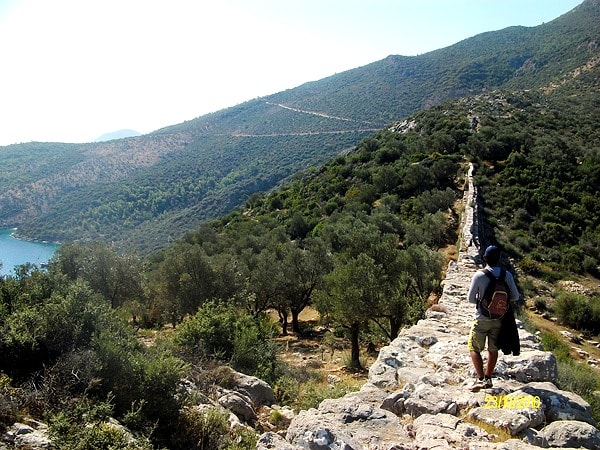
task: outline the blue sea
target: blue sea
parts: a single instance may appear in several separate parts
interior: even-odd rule
[[[31,263],[40,267],[49,261],[60,244],[43,242],[29,241],[15,238],[13,235],[16,229],[0,229],[0,261],[3,265],[0,268],[0,275],[4,276],[9,275],[14,275],[14,268],[25,263]]]

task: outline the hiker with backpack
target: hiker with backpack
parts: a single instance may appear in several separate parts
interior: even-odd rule
[[[497,246],[492,245],[486,248],[483,258],[487,266],[482,270],[477,271],[473,276],[467,296],[468,302],[476,304],[476,310],[468,341],[468,346],[477,377],[470,389],[473,393],[483,389],[491,388],[493,384],[491,379],[498,357],[498,349],[497,340],[501,329],[502,317],[508,313],[513,314],[510,303],[518,301],[520,297],[512,274],[500,266],[501,252]],[[481,353],[485,347],[487,338],[488,359],[485,372]]]

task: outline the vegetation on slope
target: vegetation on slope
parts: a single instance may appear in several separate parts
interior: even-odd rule
[[[483,238],[498,241],[524,272],[535,269],[548,278],[573,270],[593,276],[598,265],[598,207],[582,213],[581,207],[597,187],[598,153],[597,111],[587,109],[598,103],[597,70],[593,67],[546,92],[494,92],[433,107],[362,140],[355,149],[316,168],[306,170],[278,190],[248,197],[245,209],[238,209],[187,234],[185,238],[143,262],[103,244],[62,246],[47,273],[24,267],[14,276],[0,280],[0,372],[4,373],[2,419],[9,423],[26,409],[48,419],[61,440],[74,435],[67,423],[85,424],[92,417],[114,416],[158,445],[180,448],[211,436],[203,422],[210,419],[216,428],[220,418],[195,415],[185,407],[191,399],[177,394],[183,376],[204,384],[205,395],[214,395],[219,372],[200,370],[198,362],[218,361],[264,378],[275,386],[281,401],[298,395],[293,370],[277,362],[273,333],[302,332],[296,318],[308,304],[316,308],[336,339],[345,338],[351,343],[350,368],[361,370],[360,351],[366,343],[382,344],[394,338],[401,327],[421,317],[439,283],[443,263],[437,249],[455,241],[456,201],[461,190],[466,159],[475,163],[488,221],[493,227]],[[132,327],[162,328],[168,324],[175,330],[148,347],[139,344]],[[36,397],[15,395],[15,387],[34,383],[38,388]],[[538,223],[548,230],[561,226],[562,239],[548,239],[549,233],[537,230]],[[582,265],[574,267],[568,252],[580,252]],[[282,323],[272,324],[265,312],[277,311]],[[239,441],[252,442],[251,436],[233,437]],[[563,195],[570,200],[554,207]],[[174,437],[172,430],[188,430]]]
[[[596,126],[600,119],[597,70],[589,75],[594,81],[584,90],[580,79],[558,89],[548,96],[526,95],[515,104],[516,108],[503,108],[498,116],[481,119],[479,138],[468,151],[472,156],[481,160],[476,181],[482,188],[490,222],[497,228],[497,236],[504,248],[520,261],[520,266],[526,273],[561,278],[561,271],[598,276],[598,265],[600,261],[600,201],[597,195],[600,185],[600,134]]]
[[[429,297],[438,287],[443,263],[437,249],[455,241],[456,212],[453,208],[461,188],[465,162],[473,161],[489,227],[482,239],[499,243],[515,261],[521,275],[531,273],[552,282],[570,273],[591,277],[598,276],[600,223],[597,195],[600,162],[598,56],[588,44],[585,61],[538,90],[491,92],[431,107],[366,138],[353,149],[331,159],[324,165],[303,171],[279,189],[257,195],[242,182],[238,195],[246,197],[246,205],[204,225],[145,261],[104,244],[64,245],[47,272],[23,266],[14,277],[0,278],[0,424],[11,423],[27,412],[48,421],[58,442],[66,448],[122,444],[124,436],[104,425],[110,415],[147,438],[136,447],[188,448],[200,444],[214,448],[252,448],[255,435],[226,433],[225,419],[214,412],[204,414],[188,407],[195,399],[180,388],[182,377],[191,380],[212,398],[226,375],[220,369],[208,370],[215,361],[264,378],[275,386],[281,402],[297,398],[296,372],[277,361],[274,333],[301,332],[297,316],[308,304],[317,309],[334,337],[352,342],[349,367],[360,371],[363,344],[389,342],[401,328],[422,316]],[[237,129],[237,136],[205,137],[214,145],[209,153],[218,172],[224,165],[229,172],[207,181],[196,176],[193,158],[203,150],[191,140],[177,148],[186,163],[184,170],[167,150],[152,153],[167,165],[124,166],[143,184],[143,174],[154,174],[147,188],[162,180],[188,180],[197,196],[190,204],[209,197],[203,190],[205,181],[217,185],[227,178],[237,186],[238,172],[247,168],[255,179],[262,180],[260,154],[240,143],[245,139],[264,139]],[[100,202],[92,204],[99,214],[133,220],[119,214],[146,197],[145,209],[163,201],[157,188],[155,198],[112,178],[122,195],[98,190],[114,203],[114,212]],[[597,384],[586,371],[582,376],[566,362],[560,376],[562,385],[593,392]],[[594,317],[597,301],[564,299],[567,313],[584,311],[590,333],[598,329]],[[143,345],[134,331],[138,328],[164,330],[150,345]],[[59,147],[54,155],[65,163],[77,154],[72,146]],[[168,217],[170,209],[156,206],[165,216],[164,223],[189,223],[186,215]],[[187,185],[166,197],[186,200]],[[279,313],[280,325],[268,320],[267,310]],[[238,170],[225,163],[245,155]],[[314,143],[309,151],[324,158],[321,145]],[[244,150],[228,154],[232,142]],[[282,153],[275,152],[270,161],[278,161]],[[213,199],[216,208],[226,196]],[[84,214],[74,220],[86,223]],[[121,142],[111,149],[122,151]]]
[[[420,109],[439,104],[447,99],[505,86],[533,89],[564,76],[587,61],[597,47],[600,8],[595,0],[588,0],[573,11],[549,23],[533,28],[516,27],[476,36],[446,48],[414,57],[391,56],[381,61],[271,96],[249,102],[140,137],[83,145],[30,143],[2,148],[0,152],[0,186],[0,224],[18,227],[23,236],[66,242],[98,240],[117,243],[121,248],[135,249],[146,255],[165,247],[202,223],[242,204],[250,193],[271,189],[305,167],[316,166],[346,150],[372,131]]]
[[[443,154],[432,153],[421,145],[417,131],[404,134],[384,131],[362,142],[357,149],[269,195],[250,197],[246,210],[238,210],[199,229],[174,246],[154,256],[145,269],[133,255],[120,254],[105,244],[62,246],[46,273],[24,265],[14,276],[0,279],[0,371],[4,376],[2,422],[14,421],[26,410],[51,423],[53,432],[63,446],[76,446],[100,441],[121,442],[123,436],[102,426],[109,414],[117,418],[131,429],[146,436],[155,445],[181,449],[210,436],[207,427],[194,426],[210,418],[213,429],[218,418],[201,417],[185,406],[192,402],[178,381],[185,377],[192,378],[211,396],[217,395],[213,379],[224,376],[201,368],[215,360],[271,382],[283,402],[299,397],[293,370],[277,362],[273,333],[286,332],[267,318],[268,308],[292,319],[292,330],[299,333],[298,315],[309,303],[318,308],[338,337],[348,336],[353,343],[349,367],[361,370],[360,348],[367,342],[386,342],[395,336],[402,325],[421,318],[428,296],[440,283],[442,261],[435,250],[455,238],[447,229],[448,209],[454,204],[461,158],[450,150]],[[162,328],[171,323],[175,330],[151,346],[142,345],[135,336],[133,326]],[[32,383],[39,387],[34,396],[15,388]],[[254,442],[249,436],[232,436],[230,441]],[[346,302],[350,291],[355,302]]]

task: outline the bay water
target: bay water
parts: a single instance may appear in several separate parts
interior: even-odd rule
[[[14,268],[25,263],[30,263],[40,267],[49,261],[60,244],[44,242],[30,241],[15,238],[13,235],[16,229],[0,229],[0,261],[3,265],[0,268],[0,275],[5,276],[10,275],[14,275]]]

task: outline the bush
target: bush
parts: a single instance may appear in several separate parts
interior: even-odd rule
[[[264,317],[255,318],[235,307],[213,303],[207,303],[201,307],[195,315],[187,319],[178,327],[174,340],[176,346],[185,357],[217,359],[231,363],[235,369],[261,378],[268,382],[273,382],[277,377],[276,348],[271,338],[277,333],[277,327]]]
[[[180,359],[163,350],[147,349],[116,338],[112,335],[104,333],[98,338],[97,347],[97,353],[101,363],[101,370],[98,377],[102,379],[102,392],[108,396],[110,392],[114,397],[115,410],[119,414],[126,414],[135,405],[143,402],[143,413],[147,422],[163,421],[162,425],[167,425],[171,418],[176,415],[181,405],[182,399],[177,395],[177,388],[186,371],[186,367]]]
[[[237,370],[254,375],[268,382],[273,382],[279,376],[277,360],[277,349],[275,344],[272,339],[279,332],[272,322],[265,317],[258,319],[253,318],[249,315],[241,316],[236,326],[234,337],[234,348],[231,360],[232,366]]]
[[[206,357],[218,359],[230,359],[233,353],[234,336],[238,314],[235,308],[210,302],[201,306],[196,314],[186,319],[178,326],[175,337],[175,343],[184,353],[186,357]]]
[[[147,440],[132,440],[130,435],[126,434],[122,428],[110,421],[114,406],[109,401],[93,404],[87,401],[81,401],[66,408],[55,414],[51,415],[49,423],[49,432],[54,444],[58,448],[66,450],[111,450],[115,449],[134,450],[149,450],[153,448]]]
[[[288,373],[278,379],[274,386],[274,392],[279,403],[290,407],[297,411],[302,410],[307,410],[311,408],[316,408],[323,400],[328,399],[338,398],[343,396],[350,392],[356,391],[360,387],[345,382],[341,382],[334,385],[327,384],[323,375],[314,371],[308,371],[302,372],[297,369],[290,369]]]
[[[178,419],[175,429],[172,435],[170,448],[178,449],[219,450],[249,450],[255,448],[257,439],[254,433],[242,429],[230,431],[227,414],[213,408],[203,411],[193,408],[185,408]]]
[[[296,400],[291,406],[296,410],[308,410],[311,408],[317,408],[322,401],[326,399],[333,399],[342,397],[347,394],[358,390],[358,387],[344,382],[340,382],[333,385],[319,383],[314,381],[302,385],[299,397]]]
[[[537,311],[542,311],[542,312],[547,310],[547,303],[545,299],[541,297],[537,297],[534,302],[534,307],[535,307]]]
[[[596,393],[600,388],[600,375],[593,369],[581,363],[571,360],[558,361],[558,374],[557,385],[560,389],[573,392],[581,396],[590,404],[592,417],[598,422],[600,419],[600,399]]]
[[[563,252],[561,262],[563,267],[570,272],[579,273],[583,272],[583,267],[582,263],[584,258],[584,255],[580,248],[572,247],[567,249]]]
[[[292,406],[297,399],[299,398],[301,386],[300,382],[292,377],[287,375],[284,375],[278,379],[273,388],[275,396],[278,402],[278,403],[289,406]]]
[[[556,356],[558,370],[557,385],[560,389],[573,392],[581,396],[590,403],[592,416],[596,421],[600,421],[600,398],[595,394],[600,387],[600,375],[593,369],[583,364],[574,361],[569,352],[569,346],[561,339],[551,332],[543,331],[541,335],[542,344],[545,351],[551,351]]]
[[[552,352],[554,354],[558,361],[567,361],[571,360],[569,352],[569,347],[566,343],[553,333],[546,331],[542,331],[540,336],[542,345],[544,350]]]
[[[599,272],[598,261],[594,258],[590,256],[586,255],[583,260],[582,265],[583,269],[585,272],[595,276],[598,276]]]
[[[15,394],[14,390],[11,386],[11,381],[8,376],[0,372],[0,431],[3,431],[3,424],[11,424],[15,422],[20,415],[20,410],[19,412],[20,405]]]
[[[564,359],[558,362],[558,375],[557,384],[560,389],[568,391],[574,392],[584,397],[590,397],[594,392],[600,388],[600,378],[595,370],[583,364],[578,363],[572,360],[566,360]]]
[[[567,292],[560,292],[556,297],[554,309],[561,322],[568,326],[578,330],[587,331],[596,334],[600,331],[600,297],[587,298],[586,296]]]
[[[525,273],[534,276],[538,275],[540,272],[540,265],[534,260],[530,256],[525,256],[518,264],[521,269]]]

